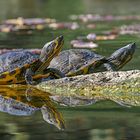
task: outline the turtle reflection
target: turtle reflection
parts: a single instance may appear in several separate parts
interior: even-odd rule
[[[42,112],[43,118],[45,121],[56,126],[59,129],[64,129],[65,127],[64,121],[62,115],[58,112],[54,106],[54,105],[49,97],[50,94],[49,93],[45,93],[36,89],[32,89],[29,96],[26,92],[25,93],[27,87],[25,86],[1,86],[0,97],[0,111],[10,113],[8,114],[22,116],[27,116],[31,115],[36,111],[40,110]]]

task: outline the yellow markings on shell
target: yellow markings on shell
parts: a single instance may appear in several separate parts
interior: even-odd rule
[[[1,85],[8,84],[20,83],[26,81],[24,80],[20,81],[16,78],[20,75],[21,75],[22,69],[24,69],[25,67],[25,69],[29,67],[30,65],[29,64],[25,64],[22,68],[17,68],[12,71],[14,73],[12,74],[11,75],[9,71],[3,72],[5,73],[0,74],[0,77],[4,76],[2,77],[4,78],[0,78],[0,83]]]
[[[89,72],[89,68],[92,66],[96,66],[96,63],[97,65],[100,59],[98,60],[99,59],[92,61],[85,65],[84,65],[80,68],[74,71],[68,73],[65,75],[69,77],[73,76],[85,74],[88,74]]]
[[[9,75],[9,72],[5,72],[1,74],[2,75],[0,76],[5,75],[5,77],[0,79],[0,84],[7,84],[9,80],[10,82],[12,80],[14,84],[17,80],[16,78],[16,74],[17,76],[20,72],[18,67],[17,69],[13,70],[15,71],[15,74],[11,75]]]

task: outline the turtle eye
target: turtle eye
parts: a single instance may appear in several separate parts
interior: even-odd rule
[[[48,53],[54,53],[52,52],[56,51],[57,47],[57,43],[55,42],[54,41],[51,45],[50,47],[49,45],[49,50],[50,52]]]
[[[47,47],[46,51],[48,54],[52,53],[53,47],[53,43],[52,43]]]
[[[52,47],[53,49],[57,47],[57,43],[55,42],[53,42]]]

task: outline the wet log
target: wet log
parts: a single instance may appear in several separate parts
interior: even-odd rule
[[[136,106],[140,106],[140,70],[130,70],[132,71],[127,71],[109,72],[105,72],[95,73],[87,75],[83,75],[72,77],[66,77],[61,79],[48,81],[40,83],[35,87],[40,90],[51,93],[52,95],[56,95],[68,97],[68,96],[81,98],[84,99],[94,99],[95,102],[100,100],[104,100],[108,99],[116,102],[122,105],[128,106],[131,105]]]

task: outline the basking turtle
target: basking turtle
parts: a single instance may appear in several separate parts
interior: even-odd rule
[[[46,44],[45,45],[41,51],[41,53],[40,55],[36,55],[33,53],[29,51],[23,51],[25,50],[18,51],[14,51],[5,53],[1,55],[0,56],[0,84],[6,84],[21,83],[25,83],[25,80],[27,84],[35,84],[39,82],[40,80],[40,79],[48,77],[49,75],[53,75],[56,79],[57,78],[63,77],[63,74],[56,69],[50,68],[46,69],[49,65],[51,60],[56,56],[57,56],[61,49],[63,45],[64,39],[63,41],[63,36],[59,36],[61,37],[58,37],[52,41]],[[33,80],[35,79],[39,79],[39,81],[37,80]]]
[[[128,44],[128,45],[117,50],[109,57],[107,58],[89,50],[83,49],[72,49],[64,51],[63,51],[56,57],[52,60],[49,66],[51,68],[55,68],[59,70],[67,76],[74,76],[82,74],[86,74],[95,72],[104,71],[111,70],[109,71],[114,71],[118,70],[123,67],[126,63],[130,61],[134,53],[136,47],[135,43],[131,43],[133,44]]]

